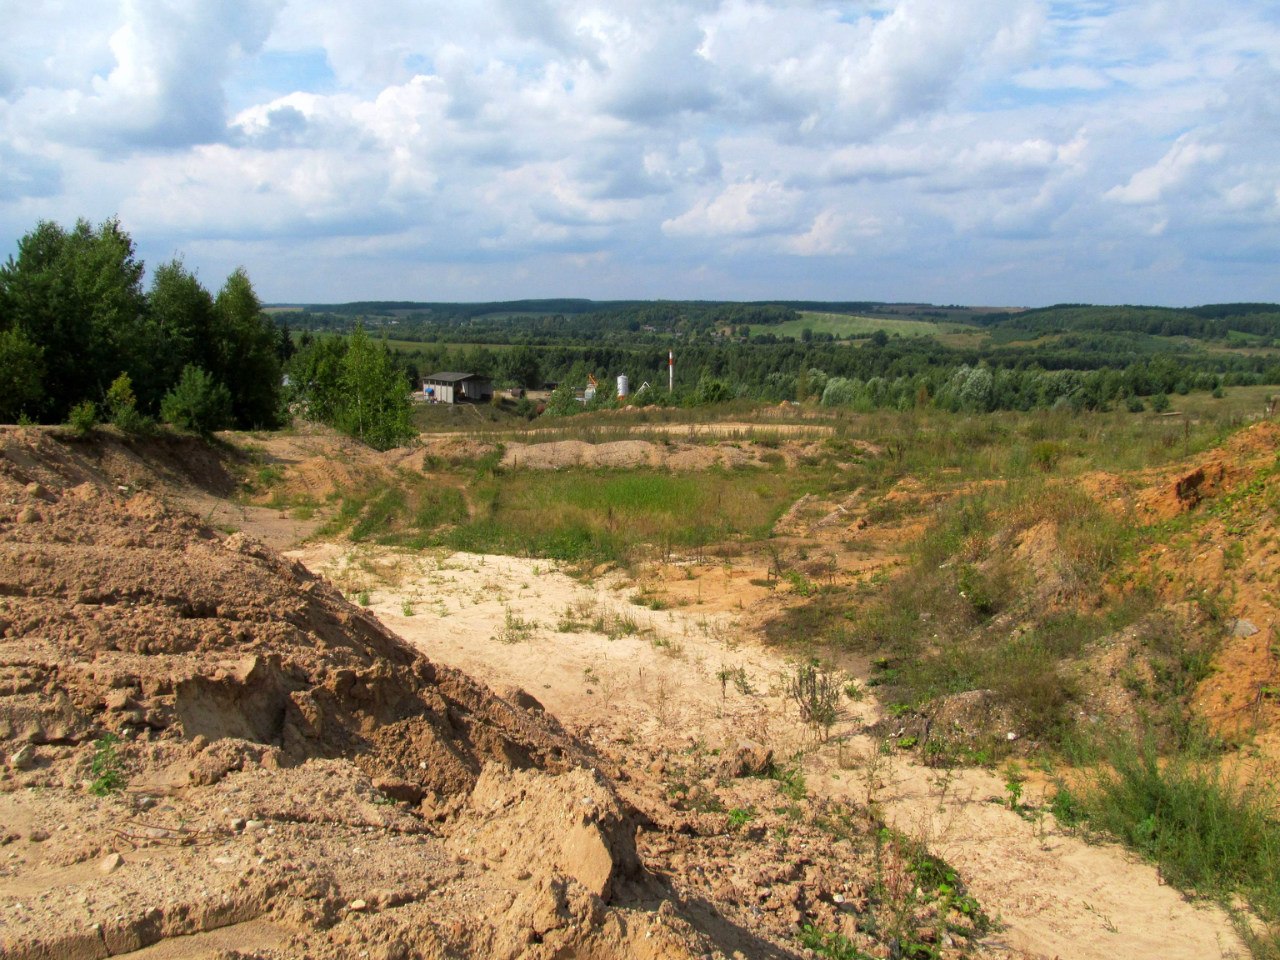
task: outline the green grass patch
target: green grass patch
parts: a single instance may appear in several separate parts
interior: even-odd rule
[[[1139,739],[1115,737],[1102,744],[1097,778],[1072,796],[1072,804],[1093,830],[1115,837],[1161,867],[1163,877],[1180,888],[1229,901],[1234,894],[1244,897],[1269,930],[1266,934],[1247,936],[1256,956],[1280,956],[1280,821],[1276,820],[1277,800],[1274,784],[1256,782],[1240,787],[1213,751],[1202,744],[1169,757],[1160,756],[1154,736]]]
[[[441,541],[453,549],[546,557],[571,562],[626,562],[646,556],[668,556],[672,551],[693,552],[729,540],[764,537],[797,495],[795,474],[760,470],[712,470],[697,474],[678,474],[655,470],[587,470],[563,472],[513,471],[478,483],[471,491],[474,508],[470,520],[449,531]]]
[[[895,334],[905,337],[934,336],[939,334],[975,330],[973,326],[952,322],[933,322],[900,318],[863,316],[803,311],[796,320],[774,325],[751,325],[751,334],[772,333],[779,338],[788,336],[800,338],[804,329],[810,329],[813,333],[830,334],[839,339],[852,339],[868,337],[878,331],[882,331],[891,336]]]

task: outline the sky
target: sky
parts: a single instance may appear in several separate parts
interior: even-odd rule
[[[151,266],[178,256],[213,290],[236,265],[245,267],[264,301],[283,303],[385,299],[482,301],[534,297],[871,300],[1030,306],[1066,302],[1176,304],[1280,300],[1280,5],[1271,0],[464,0],[92,0],[0,1],[0,259],[41,220],[119,219]]]

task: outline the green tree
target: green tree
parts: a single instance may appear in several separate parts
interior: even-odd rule
[[[536,390],[541,384],[541,375],[539,359],[536,351],[528,346],[520,346],[506,352],[501,361],[502,377],[519,386]]]
[[[188,364],[183,370],[178,382],[163,398],[161,412],[165,421],[181,429],[190,430],[205,436],[229,425],[232,418],[231,394],[224,385],[216,382],[207,372],[197,366]]]
[[[147,297],[148,319],[156,337],[164,343],[163,355],[157,358],[155,380],[162,385],[161,394],[176,383],[187,366],[193,363],[207,370],[218,362],[214,333],[215,325],[213,297],[179,259],[175,258],[155,270]]]
[[[347,340],[339,336],[328,336],[315,339],[304,338],[305,343],[289,363],[290,398],[301,407],[302,414],[308,419],[332,425],[336,424],[342,397],[343,362],[347,352]]]
[[[70,232],[46,220],[19,241],[17,259],[11,256],[0,270],[0,330],[16,329],[43,351],[45,418],[61,421],[78,398],[101,397],[120,369],[132,370],[151,347],[139,334],[146,307],[140,284],[144,265],[136,259],[133,241],[112,218],[96,228],[81,219]]]
[[[280,422],[281,374],[276,328],[264,314],[260,302],[244,269],[238,267],[228,278],[215,300],[215,325],[213,351],[217,359],[210,367],[216,379],[228,385],[231,392],[234,425],[242,429],[277,426]]]
[[[410,403],[404,371],[395,365],[387,348],[372,342],[361,325],[357,325],[349,340],[341,371],[341,399],[336,426],[380,451],[402,444],[413,437],[415,432],[410,421]]]
[[[570,383],[566,381],[559,384],[549,397],[544,413],[549,416],[571,416],[583,411],[583,405],[579,403],[576,397],[576,392]]]
[[[0,328],[0,422],[13,423],[23,416],[34,417],[38,412],[44,396],[43,380],[44,372],[43,350],[29,339],[21,329],[15,327],[5,330]]]

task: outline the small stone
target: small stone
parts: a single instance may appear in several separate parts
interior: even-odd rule
[[[233,831],[238,832],[245,830],[247,822],[244,818],[237,817],[230,820],[230,827]]]
[[[728,752],[720,764],[720,773],[725,776],[736,778],[761,775],[767,773],[773,761],[773,751],[759,743],[744,739]]]
[[[156,806],[157,802],[156,798],[149,796],[141,796],[136,800],[136,805],[139,810],[147,810]]]
[[[257,819],[251,819],[246,821],[245,825],[245,829],[249,831],[255,831],[264,829],[266,825],[265,821]]]
[[[28,836],[28,841],[32,843],[39,843],[49,839],[49,832],[39,829],[34,829]]]
[[[31,769],[35,764],[35,754],[34,747],[29,743],[22,746],[9,757],[9,767],[14,770],[19,771]]]
[[[123,866],[125,861],[119,853],[112,853],[99,862],[98,868],[101,873],[106,874],[110,874]]]
[[[17,516],[17,522],[20,524],[28,524],[40,522],[42,519],[41,513],[33,507],[27,506],[20,511]]]
[[[1019,738],[1019,734],[1011,731],[1006,734],[1006,740],[1010,742],[1015,741]]]
[[[1248,638],[1258,633],[1259,629],[1255,624],[1246,619],[1237,619],[1230,622],[1230,631],[1232,636],[1236,638]]]
[[[348,906],[348,909],[353,912],[362,912],[368,909],[368,903],[363,899],[357,899],[350,902]]]

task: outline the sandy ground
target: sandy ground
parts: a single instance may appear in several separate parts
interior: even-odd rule
[[[1245,955],[1226,912],[1211,904],[1190,902],[1161,880],[1154,867],[1137,862],[1117,845],[1092,845],[1058,828],[1051,815],[1023,817],[1002,805],[1004,782],[984,769],[946,773],[924,767],[903,755],[886,755],[862,729],[880,716],[871,698],[852,704],[829,742],[817,743],[786,702],[783,683],[791,663],[748,639],[722,573],[717,590],[709,579],[706,598],[685,586],[685,606],[657,611],[635,604],[636,585],[618,573],[587,584],[543,561],[469,554],[406,556],[385,551],[317,544],[290,554],[356,595],[365,588],[370,607],[383,623],[437,661],[454,666],[501,689],[517,685],[531,693],[565,724],[607,754],[637,741],[675,751],[697,742],[720,748],[746,735],[767,744],[782,758],[802,751],[809,788],[814,794],[877,803],[890,823],[929,844],[958,868],[984,907],[1005,924],[999,939],[1015,950],[1065,960],[1112,960],[1117,957],[1208,958]],[[1027,801],[1040,800],[1029,787]]]

